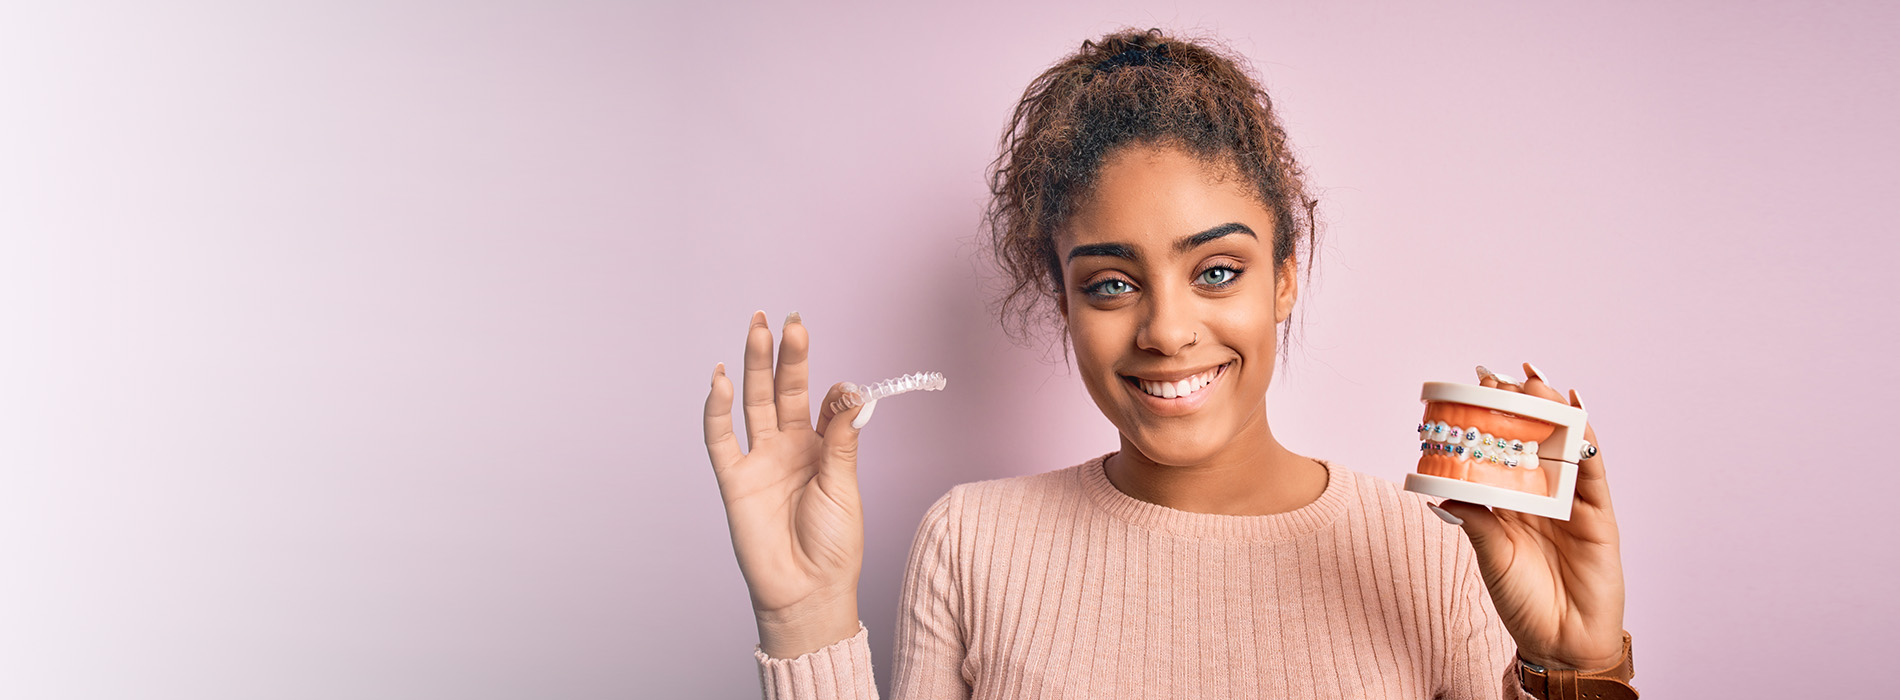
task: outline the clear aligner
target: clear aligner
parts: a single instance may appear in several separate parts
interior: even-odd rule
[[[914,391],[939,391],[945,388],[947,380],[941,372],[918,372],[866,385],[849,384],[836,404],[835,412],[842,412],[872,401]]]

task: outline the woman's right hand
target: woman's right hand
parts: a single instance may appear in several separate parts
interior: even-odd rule
[[[874,410],[876,402],[835,414],[832,408],[846,385],[834,385],[826,397],[816,428],[812,425],[807,387],[808,334],[795,313],[786,319],[776,372],[773,368],[772,335],[763,312],[755,312],[747,336],[744,359],[743,409],[750,451],[742,453],[731,420],[734,391],[721,363],[715,370],[704,414],[705,441],[723,499],[737,559],[748,586],[759,627],[761,648],[769,657],[790,658],[822,648],[858,633],[857,589],[864,549],[864,524],[856,476],[858,429],[851,425],[859,413]]]

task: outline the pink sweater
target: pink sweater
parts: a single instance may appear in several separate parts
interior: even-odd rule
[[[951,698],[1521,698],[1512,670],[1516,646],[1498,619],[1466,536],[1427,511],[1425,497],[1325,462],[1330,478],[1319,500],[1292,512],[1266,516],[1200,515],[1139,501],[1118,491],[1103,475],[1104,455],[1064,470],[956,486],[926,513],[910,552],[896,633],[893,693],[904,700]],[[756,651],[765,698],[868,700],[877,696],[865,630],[855,636],[796,659],[772,659]]]

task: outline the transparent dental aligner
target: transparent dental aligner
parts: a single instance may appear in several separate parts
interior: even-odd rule
[[[872,401],[914,391],[939,391],[945,388],[947,380],[941,372],[918,372],[866,385],[847,384],[841,398],[835,402],[835,412],[842,412]]]

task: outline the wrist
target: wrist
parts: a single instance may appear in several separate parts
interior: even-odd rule
[[[761,651],[773,658],[789,659],[816,651],[856,635],[860,626],[855,590],[849,594],[821,600],[802,603],[771,611],[755,611]]]
[[[1621,663],[1623,657],[1621,653],[1607,658],[1578,660],[1561,658],[1528,653],[1520,649],[1518,655],[1520,661],[1541,669],[1572,670],[1582,673],[1597,673],[1611,670]]]
[[[1566,698],[1587,697],[1608,700],[1633,700],[1639,696],[1630,682],[1634,675],[1630,635],[1624,631],[1619,657],[1609,665],[1598,668],[1587,666],[1579,668],[1562,665],[1562,661],[1555,661],[1549,666],[1533,661],[1520,652],[1516,666],[1517,677],[1520,685],[1526,693],[1535,698]]]

